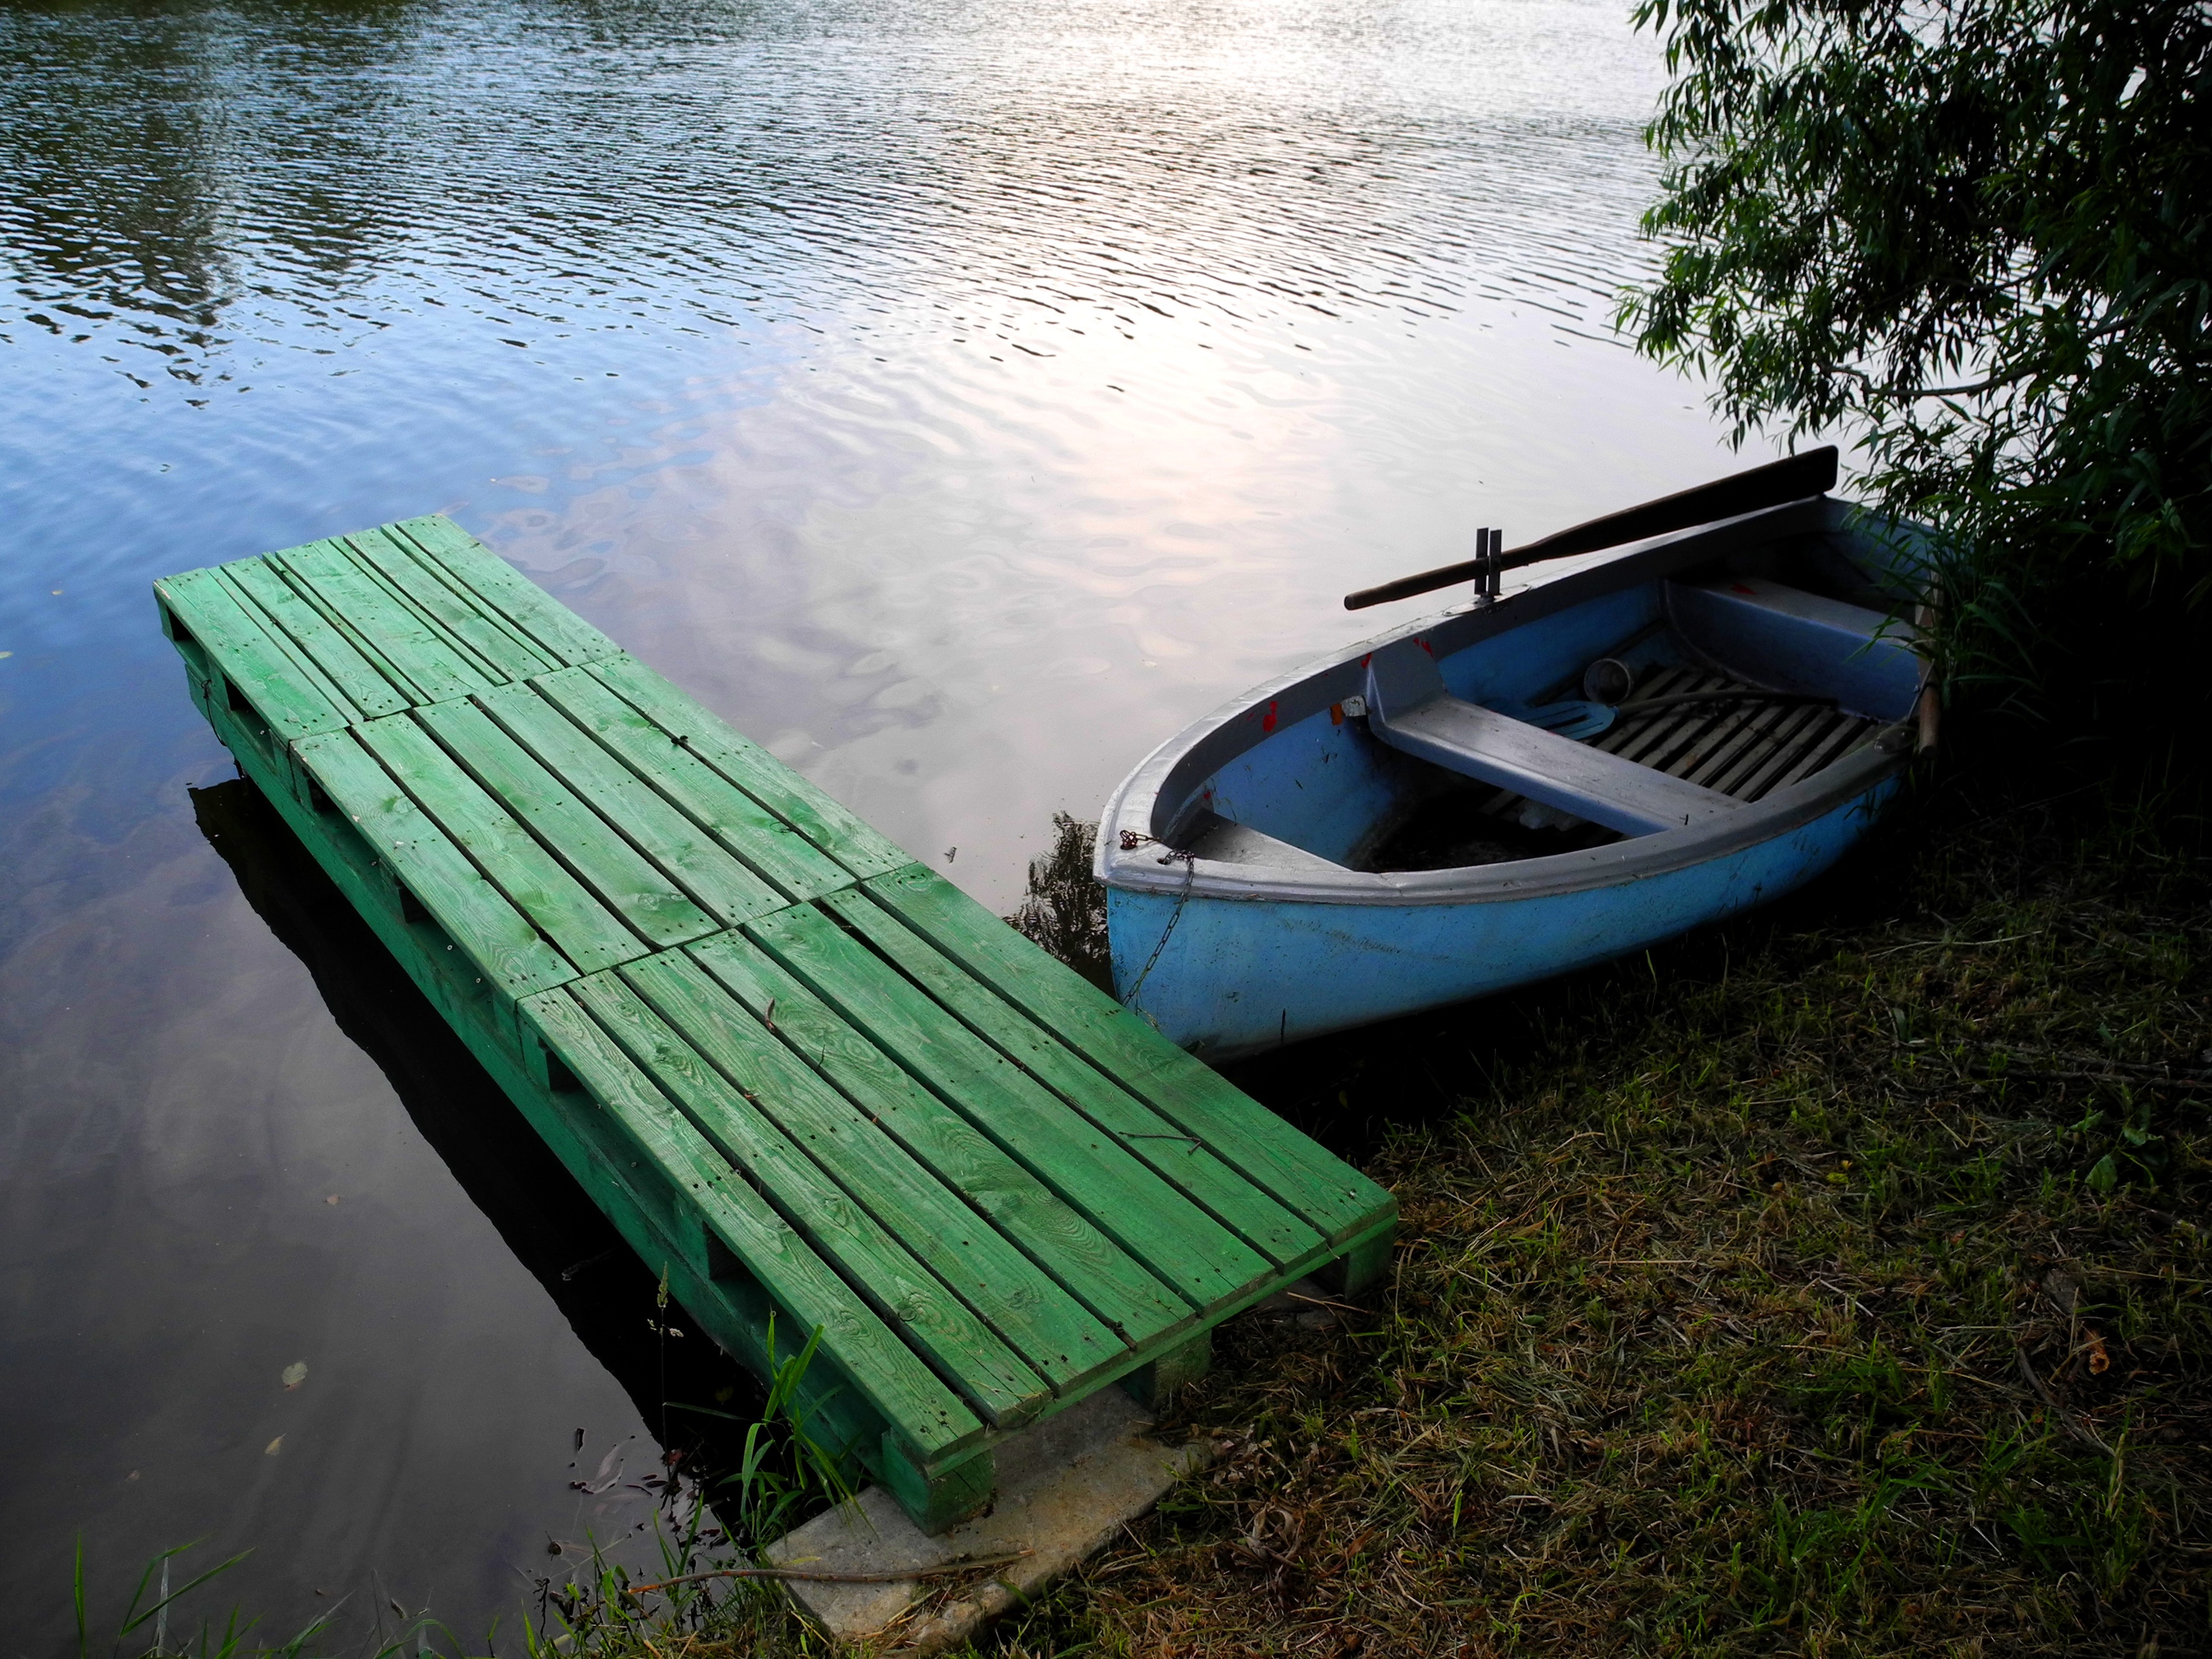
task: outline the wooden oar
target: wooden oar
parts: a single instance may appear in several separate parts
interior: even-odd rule
[[[1506,569],[1553,558],[1598,550],[1820,495],[1833,488],[1838,477],[1838,450],[1832,446],[1825,446],[1583,523],[1498,556],[1466,561],[1347,594],[1344,601],[1346,610],[1357,610],[1454,585],[1492,569]]]

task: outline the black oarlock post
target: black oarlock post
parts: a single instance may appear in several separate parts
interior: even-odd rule
[[[1832,444],[1784,459],[1713,483],[1589,520],[1504,555],[1501,532],[1494,546],[1498,570],[1613,547],[1824,495],[1838,483],[1838,452]],[[1357,610],[1447,587],[1472,576],[1477,580],[1479,599],[1492,592],[1481,568],[1490,563],[1491,554],[1479,550],[1477,557],[1347,594],[1345,608]]]

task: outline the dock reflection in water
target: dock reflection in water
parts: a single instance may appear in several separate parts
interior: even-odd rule
[[[734,1432],[690,1405],[742,1421],[757,1418],[764,1401],[759,1383],[709,1340],[689,1329],[680,1305],[659,1310],[657,1275],[623,1241],[250,781],[240,779],[190,791],[194,819],[257,915],[307,969],[338,1028],[382,1070],[408,1118],[586,1348],[627,1393],[653,1438],[592,1439],[587,1428],[575,1479],[603,1490],[586,1494],[562,1543],[564,1555],[637,1531],[659,1498],[642,1484],[661,1478],[665,1445],[686,1473],[712,1476],[730,1466]]]
[[[520,1262],[537,1279],[585,1345],[623,1386],[646,1424],[666,1426],[673,1447],[690,1452],[708,1443],[709,1431],[661,1410],[663,1401],[711,1403],[740,1416],[759,1404],[760,1389],[749,1374],[704,1339],[664,1342],[655,1335],[657,1278],[622,1239],[251,783],[242,779],[190,791],[195,819],[257,915],[307,969],[337,1025],[384,1073],[409,1118]],[[656,1452],[638,1461],[647,1474]]]

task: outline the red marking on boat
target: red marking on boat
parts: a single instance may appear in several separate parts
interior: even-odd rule
[[[1271,732],[1276,728],[1278,702],[1272,700],[1261,721],[1263,731]]]
[[[1732,583],[1732,590],[1735,592],[1749,596],[1756,597],[1756,590],[1750,586],[1741,582]]]
[[[1333,702],[1328,708],[1333,726],[1340,726],[1343,723],[1345,717],[1341,703]]]

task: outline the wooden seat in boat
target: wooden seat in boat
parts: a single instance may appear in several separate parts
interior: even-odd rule
[[[1692,827],[1738,810],[1742,803],[1720,793],[1449,695],[1431,655],[1416,641],[1407,647],[1376,654],[1368,667],[1366,703],[1369,732],[1388,745],[1484,782],[1509,788],[1534,801],[1630,836]]]

